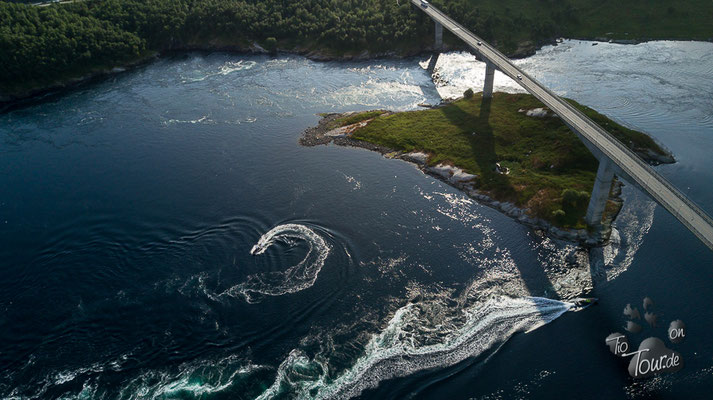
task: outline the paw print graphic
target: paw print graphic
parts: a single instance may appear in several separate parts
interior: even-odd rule
[[[637,350],[633,351],[627,335],[617,332],[609,335],[605,342],[613,354],[622,357],[632,357],[629,363],[628,372],[633,378],[640,379],[666,372],[675,372],[683,368],[683,360],[680,353],[667,348],[663,340],[652,336],[641,341]],[[644,329],[641,314],[637,308],[627,304],[623,312],[627,319],[624,329],[631,334],[637,335]],[[667,332],[667,339],[674,344],[682,343],[685,338],[686,332],[685,324],[680,319],[670,322]],[[645,297],[642,304],[644,313],[643,319],[650,328],[656,328],[658,324],[658,316],[654,311],[654,303],[649,297]]]

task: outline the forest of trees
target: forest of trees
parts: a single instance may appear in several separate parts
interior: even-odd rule
[[[383,50],[414,41],[419,35],[428,33],[430,26],[418,21],[423,17],[404,0],[399,4],[392,0],[304,0],[300,1],[210,0],[92,0],[42,7],[0,1],[0,90],[11,93],[15,87],[40,86],[99,67],[109,67],[137,59],[150,52],[191,47],[223,47],[247,45],[254,41],[265,44],[271,41],[291,46],[301,45],[310,48],[339,52],[355,49]]]
[[[0,1],[0,93],[12,94],[81,76],[94,70],[116,66],[140,59],[151,53],[174,49],[199,48],[244,48],[256,41],[265,47],[322,51],[336,56],[360,51],[410,53],[426,47],[432,42],[433,23],[407,0],[80,0],[68,3],[39,6],[17,0],[13,2]],[[675,22],[677,17],[688,30],[704,25],[690,37],[705,35],[711,30],[712,6],[704,0],[684,0],[675,3],[677,8],[662,0],[432,0],[434,4],[489,41],[494,40],[503,51],[510,52],[525,40],[537,41],[562,35],[594,36],[596,32],[610,29],[613,12],[625,2],[630,14],[619,12],[625,20],[639,23],[644,31],[652,29],[636,11],[636,6],[648,11],[657,3],[663,15]],[[682,29],[673,23],[671,29],[674,33]],[[696,8],[696,3],[704,4],[704,9]],[[690,8],[697,9],[695,14],[687,12]]]

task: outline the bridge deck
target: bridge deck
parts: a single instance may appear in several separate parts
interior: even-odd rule
[[[581,112],[538,82],[512,63],[509,59],[493,47],[429,4],[427,8],[422,8],[420,0],[411,0],[414,5],[418,7],[433,19],[462,40],[481,56],[492,63],[502,72],[518,83],[557,114],[583,137],[614,162],[629,178],[633,180],[656,201],[666,209],[680,221],[711,249],[713,249],[713,220],[709,216],[639,157],[611,135]]]

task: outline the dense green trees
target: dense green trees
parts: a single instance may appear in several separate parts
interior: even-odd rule
[[[305,0],[299,1],[257,0],[90,0],[41,7],[0,1],[0,89],[4,92],[35,86],[41,86],[98,68],[114,65],[138,58],[150,51],[202,47],[244,47],[255,41],[274,47],[321,49],[336,54],[364,49],[379,51],[413,45],[417,36],[429,33],[430,26],[419,22],[423,17],[405,0],[398,2],[391,0]]]
[[[62,7],[51,7],[43,8],[1,4],[0,9],[0,47],[0,75],[5,79],[24,79],[31,78],[35,72],[43,71],[47,72],[52,69],[63,70],[77,63],[112,63],[138,56],[144,48],[144,44],[138,36],[111,23],[94,18],[85,12],[72,12]]]
[[[335,55],[366,50],[380,52],[391,50],[401,53],[417,51],[431,44],[433,24],[407,0],[77,0],[73,2],[43,6],[25,4],[26,0],[0,1],[0,94],[15,93],[80,76],[90,71],[136,60],[150,52],[187,48],[247,47],[254,41],[271,48],[318,50]],[[671,37],[708,38],[713,36],[713,5],[707,0],[680,0],[673,11],[667,0],[431,0],[464,25],[495,44],[506,53],[514,50],[524,41],[536,41],[562,35],[595,37],[609,31],[620,37]],[[657,18],[657,24],[640,22],[648,18]],[[455,44],[459,43],[447,34],[446,41]]]

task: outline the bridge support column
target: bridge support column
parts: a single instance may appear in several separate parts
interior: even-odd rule
[[[483,90],[483,98],[492,98],[493,90],[494,79],[495,67],[490,61],[486,61],[486,65],[485,78]]]
[[[585,218],[586,223],[591,226],[596,226],[600,225],[610,192],[614,174],[614,169],[611,161],[606,157],[602,156],[600,160],[598,169]]]
[[[442,49],[443,45],[443,27],[440,23],[436,22],[435,23],[435,39],[434,48],[436,51],[440,51]]]
[[[440,54],[440,50],[442,49],[443,45],[443,39],[442,41],[443,33],[443,28],[441,24],[435,21],[435,32],[434,51],[432,56],[429,62],[427,69],[430,74],[433,74],[437,62]]]

